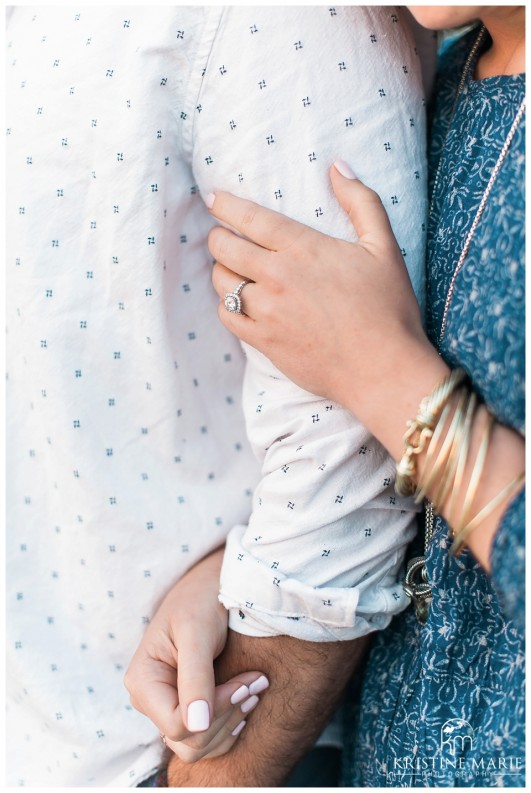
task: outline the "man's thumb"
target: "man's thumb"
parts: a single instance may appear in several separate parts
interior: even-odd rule
[[[347,212],[359,239],[370,238],[376,236],[386,237],[391,231],[389,220],[385,209],[378,194],[363,184],[356,176],[348,164],[342,160],[337,160],[330,169],[330,175],[333,188],[341,206]]]

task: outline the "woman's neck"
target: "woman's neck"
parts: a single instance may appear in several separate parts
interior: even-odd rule
[[[525,72],[525,10],[524,6],[512,7],[506,7],[494,6],[485,8],[481,16],[481,20],[487,29],[492,39],[492,45],[479,59],[476,67],[475,78],[480,79],[500,75],[509,75]]]

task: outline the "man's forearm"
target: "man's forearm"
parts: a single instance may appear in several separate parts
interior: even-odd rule
[[[225,650],[216,663],[219,682],[241,671],[259,668],[266,673],[270,681],[270,688],[261,695],[261,701],[237,743],[229,753],[219,758],[202,760],[193,765],[186,765],[176,757],[172,757],[168,771],[169,786],[178,787],[197,787],[280,786],[296,763],[312,745],[333,714],[350,675],[361,665],[368,643],[368,636],[348,642],[310,643],[283,636],[267,638],[257,638],[240,635],[231,631]]]

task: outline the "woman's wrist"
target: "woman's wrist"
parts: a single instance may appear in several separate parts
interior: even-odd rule
[[[488,451],[475,497],[471,509],[471,516],[476,515],[490,503],[496,501],[496,506],[466,537],[466,544],[487,572],[490,572],[490,558],[493,541],[501,521],[509,505],[523,486],[523,482],[519,479],[525,470],[525,446],[523,438],[514,430],[496,421],[493,424]],[[485,421],[486,408],[483,406],[478,413],[477,425],[474,429],[474,436],[471,443],[471,458],[473,459],[480,444]],[[497,498],[513,482],[517,488],[512,488],[500,502]]]
[[[219,589],[219,582],[224,550],[223,545],[202,558],[192,567],[173,585],[164,598],[160,606],[161,612],[169,615],[170,619],[176,613],[176,605],[180,608],[183,604],[183,591],[189,597],[191,593],[197,593],[210,591],[215,598]],[[186,608],[193,607],[194,603],[186,605]],[[224,608],[220,605],[220,611]]]
[[[432,502],[437,513],[443,516],[449,525],[452,541],[452,553],[459,553],[467,545],[485,569],[489,572],[492,543],[505,510],[522,486],[525,467],[524,442],[517,432],[497,422],[484,404],[480,403],[460,369],[450,370],[433,349],[426,357],[416,376],[407,361],[395,373],[395,400],[381,405],[373,403],[375,419],[371,429],[399,463],[401,474],[397,479],[404,494],[415,492],[416,500],[427,498]],[[404,412],[409,417],[401,423],[401,416]],[[435,378],[435,385],[427,385]]]
[[[347,395],[340,401],[363,422],[397,462],[401,459],[404,449],[403,437],[407,427],[407,421],[413,419],[417,414],[420,402],[428,394],[449,374],[450,369],[426,337],[404,335],[400,340],[388,345],[376,359],[374,368],[361,382],[358,372],[352,372],[352,388],[346,379],[341,385]]]

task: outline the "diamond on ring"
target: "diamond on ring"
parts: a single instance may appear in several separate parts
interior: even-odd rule
[[[224,301],[225,308],[230,312],[233,313],[243,314],[241,297],[240,297],[242,289],[251,281],[243,280],[238,285],[232,292],[228,292],[225,296]]]
[[[167,740],[165,735],[161,733],[160,732],[160,737],[164,746],[167,746]]]

